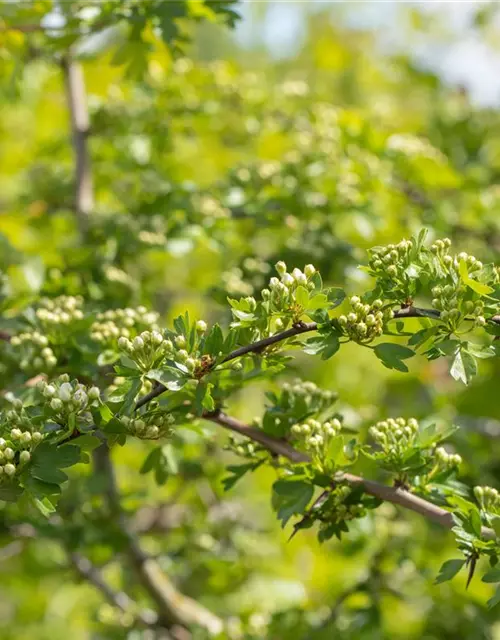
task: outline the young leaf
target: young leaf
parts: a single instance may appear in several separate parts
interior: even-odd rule
[[[409,359],[415,355],[414,351],[413,351],[407,347],[393,343],[383,343],[377,345],[374,349],[376,355],[381,361],[383,365],[390,369],[395,369],[402,372],[408,372],[408,367],[404,364],[403,360]]]
[[[461,569],[465,564],[465,559],[453,559],[445,562],[441,567],[438,575],[435,580],[434,584],[440,584],[447,581],[452,579]]]

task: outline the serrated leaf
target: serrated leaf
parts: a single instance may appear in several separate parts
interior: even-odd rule
[[[461,347],[456,353],[450,371],[451,376],[456,380],[462,382],[467,385],[477,372],[477,367],[476,362],[473,356]]]
[[[402,361],[408,359],[415,355],[414,351],[405,346],[393,343],[382,343],[375,346],[374,351],[376,355],[381,361],[383,365],[390,369],[395,369],[402,372],[407,372],[408,370],[407,366]]]
[[[290,518],[294,515],[303,513],[312,498],[314,491],[313,485],[307,482],[300,480],[277,480],[273,486],[273,506],[277,513],[279,519],[284,527]]]

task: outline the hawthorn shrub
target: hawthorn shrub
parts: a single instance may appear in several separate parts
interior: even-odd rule
[[[336,77],[319,58],[317,87],[304,81],[306,51],[274,78],[224,62],[204,63],[184,56],[188,38],[200,39],[199,22],[235,23],[234,2],[169,3],[149,1],[62,4],[57,23],[51,2],[8,6],[2,33],[5,85],[2,96],[8,127],[24,109],[43,110],[49,89],[57,94],[55,112],[44,115],[47,131],[29,138],[29,151],[5,195],[7,213],[0,223],[0,509],[4,546],[0,560],[11,568],[2,597],[19,611],[0,613],[11,626],[11,637],[64,637],[68,631],[110,638],[270,638],[489,638],[500,597],[500,500],[495,452],[500,315],[500,268],[495,262],[498,246],[498,169],[494,154],[480,147],[482,131],[497,124],[498,113],[485,113],[395,60],[409,86],[426,96],[427,111],[407,114],[405,99],[376,60],[381,86],[369,86],[358,68],[349,71],[359,82],[361,108],[345,86],[334,106],[329,95]],[[85,621],[80,627],[65,613],[41,631],[36,626],[61,578],[78,577],[96,589],[88,603],[80,585],[73,596]],[[295,594],[285,556],[291,548],[317,553],[326,573],[307,597]],[[70,132],[53,123],[64,112],[73,138],[73,162],[69,164]],[[354,53],[336,32],[325,33],[348,57]],[[455,587],[438,586],[460,573],[465,579]],[[35,597],[34,576],[43,581],[43,595]],[[398,617],[404,610],[410,622],[402,633]],[[275,540],[281,526],[292,543]],[[381,96],[387,101],[384,114],[374,107]],[[60,594],[66,612],[74,605]],[[38,600],[32,612],[25,602]]]

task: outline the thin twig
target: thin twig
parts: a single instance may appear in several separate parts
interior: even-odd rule
[[[103,577],[99,569],[92,564],[89,559],[77,552],[72,552],[68,554],[72,565],[79,575],[90,583],[103,594],[107,601],[124,613],[129,613],[139,622],[147,626],[151,626],[157,624],[157,616],[155,612],[150,610],[137,611],[137,605],[125,592],[113,590]]]
[[[319,326],[316,322],[301,322],[286,330],[244,346],[238,348],[227,355],[220,363],[224,363],[250,353],[260,353],[268,347],[275,344],[305,333],[318,330]],[[440,315],[439,311],[432,309],[425,309],[414,307],[405,307],[394,312],[393,319],[419,318],[426,317],[432,319],[439,319]],[[163,384],[157,384],[149,393],[144,395],[137,403],[135,408],[138,409],[160,395],[167,389]],[[500,314],[489,319],[495,323],[500,325]]]
[[[94,451],[96,471],[100,472],[106,480],[106,495],[109,507],[116,518],[123,534],[127,540],[126,552],[144,587],[158,607],[162,621],[168,626],[177,625],[188,628],[195,624],[204,628],[214,635],[222,631],[223,623],[218,617],[193,599],[180,593],[154,560],[142,549],[140,542],[130,523],[122,509],[121,502],[107,444],[104,443]]]
[[[367,493],[381,500],[395,504],[415,512],[444,527],[450,529],[455,526],[451,513],[426,500],[417,496],[402,488],[384,485],[349,473],[340,473],[333,478],[337,481],[345,481],[352,486],[359,486]],[[219,411],[204,414],[204,418],[247,437],[260,443],[273,453],[287,458],[295,462],[306,462],[310,460],[309,456],[296,450],[286,442],[269,435]],[[482,536],[486,538],[496,537],[494,532],[483,526]]]

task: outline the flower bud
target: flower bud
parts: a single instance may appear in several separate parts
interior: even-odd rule
[[[35,431],[32,435],[32,440],[35,444],[40,442],[43,438],[43,436],[41,432]]]
[[[13,449],[9,447],[8,447],[4,449],[3,454],[6,460],[13,460],[15,456],[15,453]]]
[[[56,388],[52,385],[46,385],[42,392],[45,398],[50,398],[54,396],[56,392]]]
[[[199,333],[205,333],[207,329],[207,325],[205,321],[201,320],[198,320],[196,323],[196,331]]]
[[[175,337],[174,342],[177,348],[180,349],[184,349],[186,345],[186,339],[184,335],[179,335]]]
[[[68,382],[64,382],[60,387],[58,391],[58,396],[61,401],[65,402],[69,402],[72,396],[72,391],[73,391],[70,383]]]
[[[20,438],[22,443],[27,444],[32,441],[32,436],[30,432],[26,431],[21,434],[21,438]]]
[[[21,451],[20,456],[20,461],[23,465],[24,464],[30,461],[31,457],[30,453],[27,451]]]
[[[280,276],[283,276],[287,271],[287,267],[285,262],[284,261],[280,261],[276,263],[275,268],[277,272]]]
[[[142,350],[144,347],[144,341],[140,336],[136,336],[133,340],[132,345],[133,343],[133,348],[136,350]]]
[[[304,268],[304,273],[308,279],[309,278],[312,277],[316,272],[315,266],[311,264],[307,264]]]
[[[55,411],[59,411],[62,409],[63,405],[62,401],[58,398],[53,398],[50,403],[50,407]]]
[[[12,441],[13,440],[17,440],[21,438],[22,434],[21,430],[16,428],[13,428],[10,433]]]
[[[16,474],[16,469],[14,465],[10,463],[7,463],[3,468],[4,473],[8,476],[11,477]]]
[[[88,394],[89,399],[93,401],[94,400],[98,400],[100,397],[100,391],[98,387],[94,386],[89,389]]]

